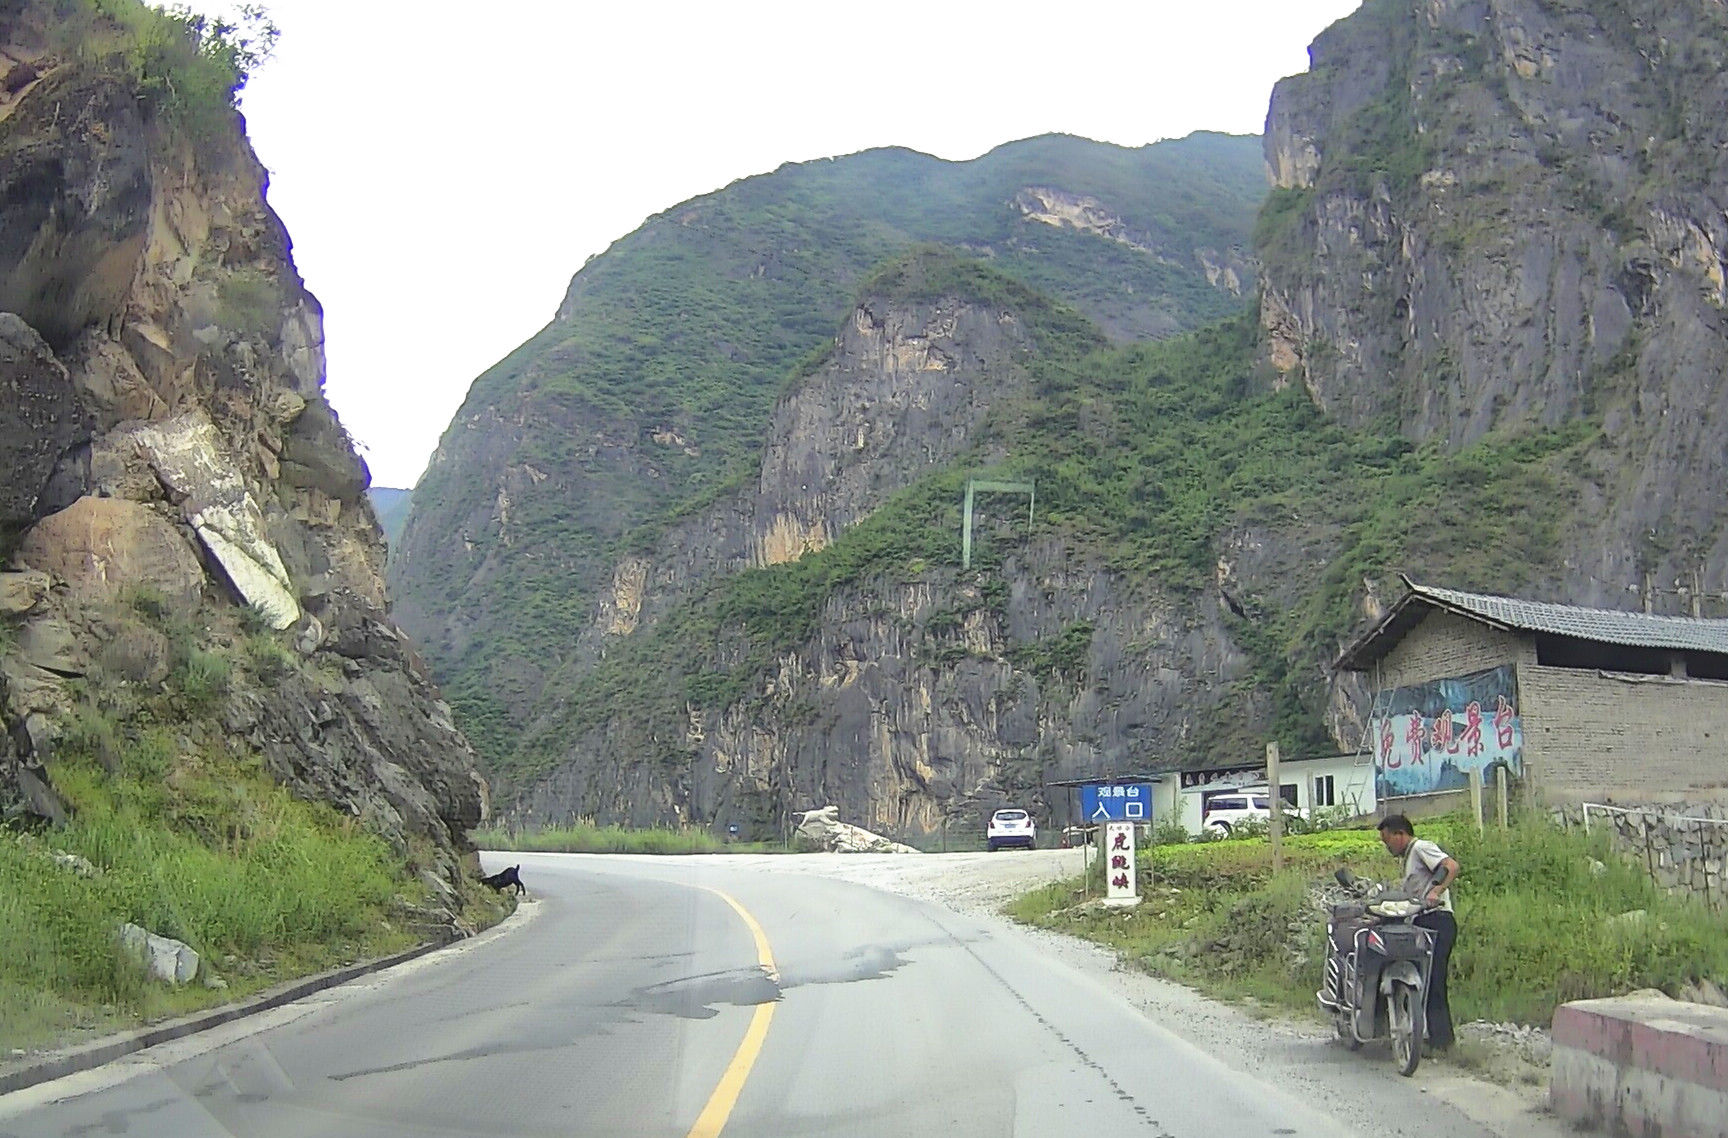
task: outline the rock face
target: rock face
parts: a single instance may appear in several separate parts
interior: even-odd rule
[[[829,506],[802,498],[808,454],[774,422],[787,383],[841,335],[854,341],[889,313],[856,310],[860,291],[879,264],[923,242],[941,241],[1016,270],[1047,294],[1079,308],[1112,338],[1161,336],[1240,309],[1253,209],[1265,192],[1262,163],[1252,139],[1200,135],[1132,150],[1056,135],[1010,143],[972,162],[951,163],[892,148],[786,167],[679,205],[655,217],[576,273],[561,308],[543,331],[476,381],[414,493],[412,512],[389,564],[403,625],[421,645],[483,752],[503,763],[568,681],[564,666],[585,655],[593,603],[611,596],[620,628],[629,624],[633,593],[664,587],[621,563],[620,554],[656,550],[655,530],[676,527],[763,472],[760,447],[770,433],[789,442],[766,486],[785,506],[752,518],[741,559],[781,561],[833,538],[814,522]],[[926,389],[940,398],[982,399],[962,380],[973,361],[924,351],[898,328],[882,324],[874,334],[906,355],[894,366],[952,380]],[[835,414],[804,404],[813,431],[855,430],[868,418],[855,407]],[[877,450],[872,470],[923,460],[915,453],[887,455],[867,425],[846,444]],[[886,417],[935,420],[949,410],[942,404],[872,407]],[[858,486],[836,486],[825,492],[857,500]]]
[[[793,640],[740,690],[714,697],[701,687],[651,707],[617,705],[582,725],[550,711],[528,730],[522,747],[557,764],[550,773],[517,780],[505,808],[520,823],[558,823],[581,815],[645,824],[735,822],[755,836],[781,834],[808,801],[828,802],[869,830],[910,838],[976,822],[998,805],[1047,803],[1047,779],[1108,769],[1125,754],[1180,755],[1227,736],[1254,739],[1269,711],[1249,700],[1235,707],[1229,727],[1217,723],[1231,686],[1250,670],[1216,606],[1200,606],[1109,569],[1101,552],[1061,538],[1024,542],[1024,502],[981,515],[981,533],[1003,532],[1012,551],[986,571],[931,567],[910,575],[873,575],[827,596],[807,635]],[[1035,332],[1016,309],[957,295],[915,300],[885,292],[866,297],[843,328],[830,357],[777,404],[758,475],[747,488],[663,532],[654,550],[621,558],[578,643],[568,680],[577,684],[656,635],[671,638],[681,676],[725,676],[741,665],[726,632],[698,638],[683,631],[705,588],[733,573],[800,559],[857,525],[888,497],[969,454],[984,462],[1000,446],[986,414],[1032,382],[1023,362],[1035,346]],[[1235,557],[1243,572],[1276,576],[1275,559],[1243,550]]]
[[[1728,452],[1720,409],[1728,367],[1728,290],[1725,286],[1728,92],[1719,80],[1728,57],[1728,16],[1719,5],[1638,0],[1610,5],[1551,4],[1537,0],[1372,0],[1314,41],[1311,70],[1276,86],[1264,143],[1275,186],[1264,263],[1262,318],[1269,358],[1288,380],[1303,383],[1326,413],[1353,424],[1389,417],[1412,437],[1461,444],[1490,433],[1595,421],[1608,443],[1565,554],[1566,569],[1546,590],[1556,599],[1613,607],[1645,579],[1719,592],[1728,574],[1728,538],[1715,523]]]
[[[0,809],[13,819],[62,815],[43,765],[76,699],[66,680],[157,689],[178,653],[237,651],[243,628],[258,628],[283,673],[264,683],[236,676],[215,702],[175,726],[185,744],[242,748],[297,792],[367,821],[422,869],[454,882],[487,797],[467,744],[390,615],[383,577],[384,545],[365,493],[369,475],[324,397],[321,313],[293,267],[286,231],[264,200],[265,176],[232,114],[198,136],[184,132],[129,86],[125,73],[69,46],[47,5],[19,4],[0,14],[0,53],[21,79],[0,93],[0,504],[0,616],[7,624],[0,654]],[[176,647],[139,613],[181,629]]]

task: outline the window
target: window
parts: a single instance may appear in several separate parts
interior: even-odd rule
[[[1280,784],[1279,793],[1280,797],[1288,807],[1295,809],[1299,807],[1299,789],[1296,783]]]
[[[1314,776],[1314,782],[1312,802],[1314,806],[1336,806],[1334,775],[1329,775]]]

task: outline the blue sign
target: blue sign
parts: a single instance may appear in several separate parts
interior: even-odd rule
[[[1081,787],[1081,810],[1083,820],[1087,823],[1110,821],[1125,821],[1146,822],[1152,819],[1152,789],[1150,784],[1119,784],[1115,785],[1085,785]]]

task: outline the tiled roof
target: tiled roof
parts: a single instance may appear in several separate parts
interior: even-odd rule
[[[1555,635],[1626,646],[1728,654],[1728,620],[1655,615],[1539,602],[1425,586],[1404,579],[1408,590],[1374,628],[1354,642],[1338,659],[1337,668],[1361,671],[1381,658],[1430,611],[1440,608],[1507,630]]]

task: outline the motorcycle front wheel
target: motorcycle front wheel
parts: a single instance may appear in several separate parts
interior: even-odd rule
[[[1389,1014],[1393,1057],[1402,1075],[1407,1077],[1413,1074],[1420,1063],[1425,1014],[1424,1004],[1417,990],[1406,984],[1394,983],[1391,989]]]

